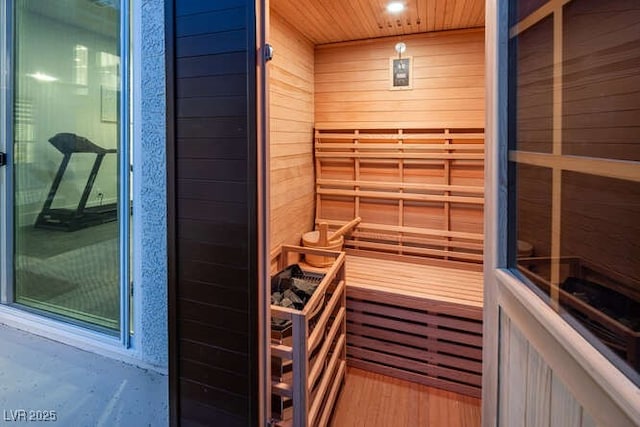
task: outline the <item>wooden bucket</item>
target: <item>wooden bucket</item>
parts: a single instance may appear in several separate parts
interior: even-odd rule
[[[341,227],[333,233],[328,233],[328,225],[325,221],[319,224],[319,230],[304,233],[302,237],[303,246],[313,248],[335,251],[342,251],[344,240],[344,234],[349,232],[360,223],[362,218],[358,217]],[[317,255],[305,254],[306,262],[310,265],[316,267],[327,267],[332,264],[333,258]]]
[[[334,251],[341,251],[345,239],[341,236],[337,241],[329,240],[326,246],[318,246],[317,239],[313,239],[313,236],[307,236],[308,235],[314,233],[319,233],[318,230],[304,234],[308,237],[306,240],[303,235],[303,245],[306,247],[310,247]],[[335,257],[327,257],[319,255],[305,254],[305,262],[314,267],[328,267],[332,265],[335,260]]]

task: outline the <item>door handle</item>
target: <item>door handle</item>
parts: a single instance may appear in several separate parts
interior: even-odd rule
[[[0,166],[5,166],[6,164],[6,153],[2,152],[0,152]]]

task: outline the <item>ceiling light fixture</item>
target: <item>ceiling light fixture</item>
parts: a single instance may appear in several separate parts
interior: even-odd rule
[[[387,5],[386,9],[389,13],[396,14],[397,14],[405,10],[405,6],[403,2],[397,1],[393,1]]]

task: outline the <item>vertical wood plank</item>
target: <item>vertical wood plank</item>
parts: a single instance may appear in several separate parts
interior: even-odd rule
[[[308,326],[306,316],[299,314],[294,314],[292,321],[293,375],[293,401],[294,409],[293,418],[294,426],[299,427],[303,427],[307,426],[307,420],[309,409],[309,387],[307,387],[308,359],[307,351],[308,345],[307,339],[308,335]]]
[[[354,179],[359,182],[360,179],[360,158],[355,156],[354,161]],[[360,196],[355,196],[354,218],[360,216]],[[354,151],[355,153],[359,152],[357,146],[359,142],[359,130],[354,130],[354,147],[355,145]],[[353,187],[357,190],[360,190],[360,186]]]
[[[499,352],[499,370],[498,374],[499,380],[498,401],[499,409],[498,418],[500,426],[507,426],[508,416],[509,412],[508,409],[511,403],[510,394],[508,389],[506,380],[510,371],[509,359],[510,349],[510,331],[511,323],[509,317],[501,310],[499,310]]]
[[[527,373],[526,408],[525,413],[525,425],[531,427],[544,427],[549,426],[550,418],[551,378],[551,370],[533,346],[529,345]]]
[[[581,427],[582,419],[582,408],[575,399],[562,382],[557,376],[552,374],[551,399],[551,416],[550,427]]]
[[[504,376],[502,380],[505,385],[504,392],[508,393],[508,403],[505,409],[506,413],[505,426],[513,426],[522,425],[522,422],[525,418],[527,407],[527,397],[528,382],[529,378],[527,374],[529,367],[529,344],[524,335],[511,323],[509,330],[509,349],[506,360],[508,369],[504,371]],[[503,394],[500,398],[507,397]]]
[[[451,232],[451,206],[449,201],[444,202],[444,229]],[[451,185],[451,159],[444,159],[444,185]],[[453,142],[449,134],[449,129],[445,129],[445,143],[450,144]],[[444,191],[445,196],[451,196],[451,191]],[[445,247],[446,252],[451,248],[447,245]],[[445,153],[451,153],[453,150],[446,150]],[[447,236],[447,241],[451,241],[451,238]],[[446,256],[445,259],[449,259]]]
[[[404,200],[398,200],[398,225],[403,227],[404,223]],[[404,160],[400,159],[398,163],[399,175],[399,182],[404,182]],[[397,143],[402,147],[403,141],[402,135],[403,133],[403,129],[398,129],[398,139]],[[400,245],[400,249],[399,254],[403,254],[402,247],[402,240],[403,233],[399,232],[399,237],[398,244]],[[401,188],[398,192],[402,193],[405,191]],[[399,152],[402,153],[405,151],[401,148]]]
[[[582,412],[581,427],[597,427],[597,425],[595,421],[588,412],[586,412],[583,407]]]
[[[320,186],[317,181],[323,178],[322,171],[321,163],[319,158],[314,156],[315,160],[315,172],[316,176],[315,191],[315,201],[316,205],[315,218],[315,223],[318,224],[318,216],[320,211],[319,207],[321,206],[321,196],[318,190],[319,190]],[[318,144],[320,141],[320,132],[316,129],[314,133],[315,135],[315,144]]]

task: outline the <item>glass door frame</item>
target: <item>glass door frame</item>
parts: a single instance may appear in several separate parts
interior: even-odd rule
[[[116,338],[81,326],[83,331],[108,342],[119,342],[125,349],[131,347],[131,272],[130,223],[131,219],[130,160],[131,95],[130,56],[130,0],[120,0],[120,28],[119,41],[120,61],[119,72],[120,81],[118,145],[118,201],[119,235],[119,280],[120,302],[120,329]],[[6,306],[15,303],[14,280],[14,209],[13,121],[14,63],[14,0],[0,0],[0,151],[6,153],[6,165],[0,168],[0,305]],[[43,315],[37,315],[39,321],[52,325],[71,324]],[[29,313],[24,312],[24,316],[34,316]]]
[[[12,41],[13,27],[13,18],[12,20],[13,0],[0,0],[0,134],[0,151],[6,153],[6,165],[0,168],[0,300],[0,304],[7,304],[14,301],[13,254],[14,250],[13,233],[13,165],[11,160],[13,156],[13,116],[11,107],[13,104],[12,89],[13,84],[12,73],[8,70],[12,69],[13,45]]]

